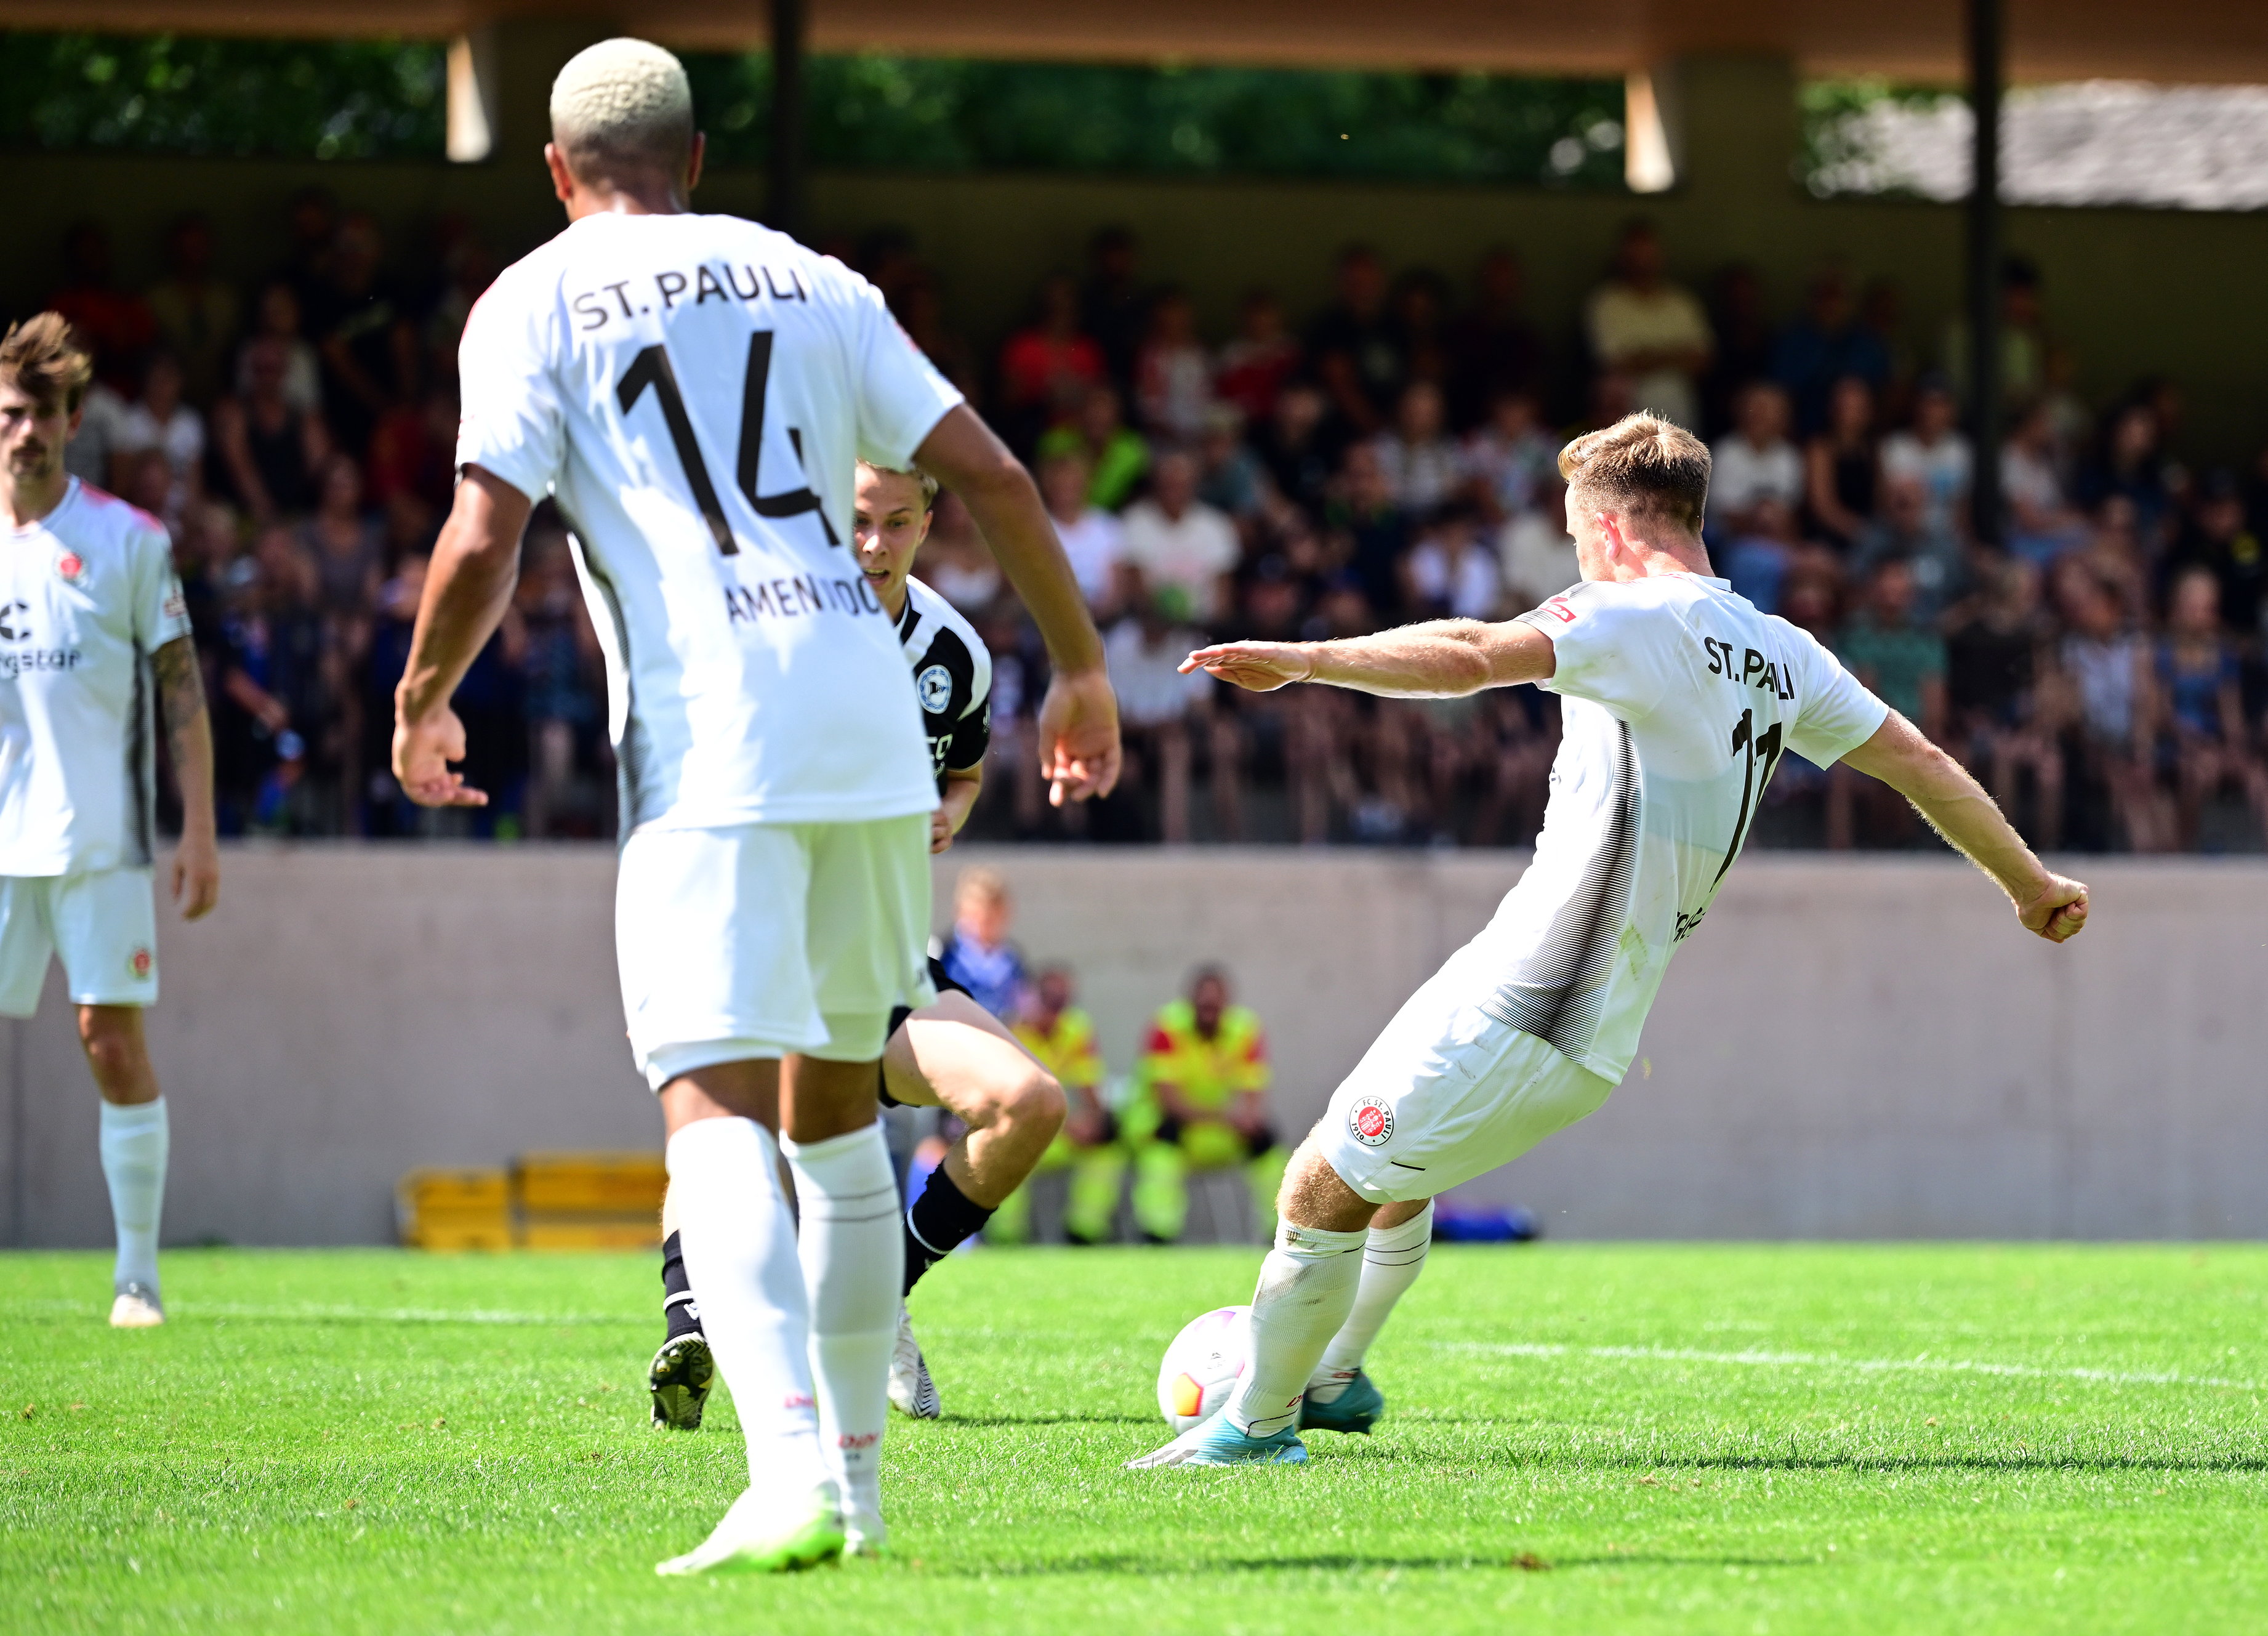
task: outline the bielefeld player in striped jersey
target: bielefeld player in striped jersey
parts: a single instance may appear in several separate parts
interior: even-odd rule
[[[9,530],[0,603],[0,1016],[33,1015],[51,958],[61,955],[87,1060],[100,1094],[100,1154],[118,1234],[112,1325],[141,1329],[164,1322],[156,1250],[169,1146],[169,1116],[145,1049],[141,1014],[158,997],[154,905],[152,682],[183,804],[182,835],[170,869],[172,894],[188,920],[204,916],[217,900],[212,749],[199,667],[166,529],[158,520],[66,474],[63,446],[77,430],[92,361],[60,315],[46,312],[10,329],[0,349],[0,526]]]
[[[1195,652],[1184,664],[1257,692],[1308,681],[1388,696],[1448,696],[1530,682],[1563,696],[1564,729],[1536,855],[1490,925],[1410,999],[1340,1087],[1286,1174],[1276,1247],[1265,1261],[1251,1310],[1252,1362],[1219,1414],[1134,1465],[1295,1463],[1307,1457],[1296,1427],[1366,1433],[1384,1405],[1361,1367],[1367,1345],[1423,1266],[1434,1196],[1503,1164],[1601,1105],[1629,1067],[1645,1017],[1675,949],[1697,929],[1743,844],[1775,765],[1790,750],[1821,766],[1840,760],[1894,786],[2004,889],[2025,929],[2059,944],[2086,925],[2087,888],[2043,867],[1970,776],[1859,682],[1808,633],[1756,609],[1712,574],[1699,534],[1709,476],[1709,450],[1676,425],[1639,414],[1569,444],[1558,458],[1583,581],[1506,623],[1450,621],[1320,644],[1233,643]]]
[[[430,806],[482,802],[455,770],[465,740],[448,699],[508,606],[529,510],[549,494],[565,518],[607,662],[624,806],[616,909],[618,960],[633,1058],[659,1097],[681,1243],[705,1330],[747,1436],[750,1485],[700,1548],[661,1567],[687,1573],[732,1564],[783,1570],[883,1547],[878,1463],[902,1285],[902,1232],[875,1094],[893,1008],[927,1003],[928,849],[937,786],[896,637],[851,549],[853,467],[859,457],[932,470],[963,499],[1050,647],[1055,671],[1039,733],[1057,800],[1108,791],[1118,771],[1117,720],[1097,634],[1029,476],[904,335],[866,280],[772,229],[685,208],[702,162],[687,77],[674,55],[644,41],[615,39],[578,54],[554,82],[547,161],[568,227],[501,275],[469,315],[461,346],[460,483],[432,563],[397,701],[394,769],[409,795]],[[776,1174],[783,1152],[794,1171],[801,1239]]]
[[[939,994],[930,1005],[895,1011],[879,1087],[883,1104],[944,1108],[965,1126],[906,1212],[904,1287],[907,1293],[931,1266],[979,1231],[1044,1156],[1063,1123],[1066,1104],[1060,1083],[932,959],[929,974]],[[896,629],[921,711],[941,801],[931,818],[931,852],[949,849],[980,792],[989,738],[991,658],[970,623],[932,588],[909,576],[933,517],[937,481],[923,471],[890,469],[861,461],[857,469],[853,512],[854,541],[865,578]],[[663,1278],[667,1337],[648,1370],[655,1426],[690,1430],[700,1425],[710,1380],[710,1354],[669,1205],[665,1202]],[[933,1419],[941,1413],[940,1400],[902,1305],[889,1378],[889,1400],[910,1417]]]

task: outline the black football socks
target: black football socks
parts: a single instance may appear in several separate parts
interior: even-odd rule
[[[702,1329],[698,1309],[686,1272],[679,1234],[673,1231],[663,1244],[662,1281],[665,1293],[666,1339],[673,1341],[684,1335],[700,1333]]]
[[[909,1292],[929,1268],[983,1227],[995,1211],[975,1204],[963,1194],[940,1163],[931,1174],[923,1192],[905,1213],[905,1290]]]

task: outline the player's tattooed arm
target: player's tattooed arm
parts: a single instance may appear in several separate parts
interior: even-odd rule
[[[218,899],[219,873],[214,810],[214,752],[199,657],[191,637],[182,636],[162,645],[152,656],[163,732],[181,801],[183,827],[171,870],[172,894],[186,919],[195,920],[210,912]]]
[[[1184,674],[1200,668],[1241,689],[1265,692],[1296,682],[1314,682],[1382,696],[1418,697],[1460,697],[1488,688],[1546,680],[1555,673],[1555,656],[1549,637],[1520,622],[1489,623],[1469,620],[1444,620],[1402,627],[1359,637],[1314,643],[1232,642],[1195,651],[1179,667]]]

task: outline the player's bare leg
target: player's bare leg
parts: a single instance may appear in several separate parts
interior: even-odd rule
[[[780,1144],[793,1173],[800,1212],[799,1249],[811,1309],[811,1355],[822,1447],[841,1490],[846,1555],[879,1553],[886,1537],[880,1513],[879,1458],[887,1410],[887,1385],[900,1309],[903,1253],[896,1180],[879,1119],[879,1058],[870,1056],[848,1062],[797,1054],[785,1058],[779,1079]],[[849,1042],[857,1031],[829,1019],[829,1036]],[[693,1286],[710,1299],[696,1266]],[[880,1036],[885,1018],[876,1017],[873,1034]]]
[[[904,1288],[908,1293],[926,1270],[981,1229],[1004,1200],[1028,1178],[1063,1126],[1066,1103],[1060,1084],[1022,1048],[1008,1029],[965,994],[948,991],[907,1018],[885,1047],[883,1080],[893,1100],[910,1106],[942,1106],[966,1126],[906,1212]],[[914,1418],[937,1419],[941,1404],[902,1306],[890,1376],[890,1401]]]
[[[113,1210],[117,1245],[112,1326],[122,1328],[151,1328],[165,1322],[156,1258],[169,1148],[169,1116],[149,1059],[140,1006],[88,1004],[78,1008],[78,1028],[84,1051],[102,1101],[100,1154]]]

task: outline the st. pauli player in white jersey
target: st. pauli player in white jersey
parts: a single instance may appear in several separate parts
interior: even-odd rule
[[[465,746],[448,698],[507,607],[531,505],[550,494],[567,521],[607,661],[624,808],[615,924],[632,1054],[660,1099],[680,1241],[709,1342],[747,1431],[751,1485],[701,1547],[662,1568],[792,1567],[881,1548],[878,1464],[901,1286],[902,1231],[875,1094],[892,1008],[927,1003],[928,844],[939,792],[899,641],[850,549],[856,460],[931,470],[964,501],[1048,642],[1056,670],[1039,726],[1056,800],[1108,792],[1118,771],[1117,721],[1098,637],[1030,478],[902,333],[869,283],[774,230],[685,210],[703,152],[682,67],[657,46],[615,39],[571,59],[553,85],[548,164],[570,225],[500,276],[470,314],[461,348],[460,483],[431,571],[398,697],[394,769],[411,798],[433,806],[482,801],[450,767]],[[778,1152],[794,1169],[802,1243],[776,1177]]]
[[[0,527],[7,530],[0,571],[0,1016],[33,1016],[51,959],[60,955],[87,1060],[101,1098],[100,1153],[118,1236],[112,1325],[144,1329],[164,1322],[156,1249],[170,1145],[170,1116],[146,1052],[141,1013],[158,998],[154,902],[154,695],[182,800],[182,834],[170,869],[172,893],[187,920],[208,914],[218,897],[211,742],[199,666],[166,527],[156,519],[66,473],[63,446],[77,430],[92,360],[60,315],[47,312],[12,328],[0,343]]]
[[[1384,1405],[1361,1366],[1367,1347],[1423,1264],[1435,1195],[1499,1166],[1599,1107],[1628,1069],[1645,1017],[1675,949],[1697,929],[1749,830],[1771,772],[1787,752],[1824,766],[1838,761],[1889,783],[2005,889],[2026,929],[2059,943],[2084,927],[2087,888],[2045,869],[1968,773],[1866,689],[1808,632],[1758,610],[1714,577],[1698,534],[1710,473],[1706,446],[1671,424],[1638,414],[1568,445],[1558,459],[1583,582],[1510,623],[1446,622],[1322,644],[1233,643],[1197,651],[1184,663],[1256,691],[1309,681],[1388,696],[1448,696],[1530,682],[1562,695],[1564,733],[1535,859],[1487,927],[1412,996],[1343,1084],[1288,1170],[1279,1205],[1281,1226],[1253,1297],[1251,1365],[1219,1414],[1133,1465],[1291,1463],[1307,1459],[1300,1427],[1366,1433]]]

